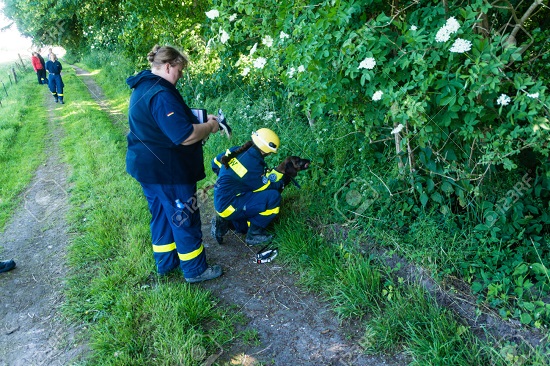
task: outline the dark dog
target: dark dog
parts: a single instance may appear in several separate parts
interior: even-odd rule
[[[289,156],[281,163],[274,169],[278,172],[284,174],[283,178],[285,183],[284,184],[286,187],[291,181],[297,188],[301,188],[297,181],[294,179],[297,175],[299,171],[304,171],[302,170],[308,169],[311,162],[309,159],[303,159],[297,156]],[[282,189],[279,190],[282,191]]]
[[[295,178],[297,176],[298,172],[303,170],[308,169],[311,162],[309,159],[303,159],[297,156],[289,156],[280,164],[274,169],[283,174],[290,176],[291,178]]]

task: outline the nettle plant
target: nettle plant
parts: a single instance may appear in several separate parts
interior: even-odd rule
[[[541,161],[548,160],[550,123],[546,82],[530,75],[522,63],[543,63],[544,46],[531,53],[533,33],[539,38],[549,30],[538,27],[536,17],[549,9],[538,0],[513,5],[509,2],[463,1],[357,1],[217,0],[207,15],[211,31],[210,48],[217,51],[222,64],[230,64],[239,71],[245,83],[255,84],[267,80],[274,80],[300,101],[299,105],[314,130],[319,121],[331,121],[321,125],[348,124],[373,144],[379,141],[391,141],[398,177],[403,183],[399,190],[414,196],[419,207],[436,207],[444,214],[454,213],[477,219],[476,234],[479,240],[494,244],[509,240],[530,245],[530,240],[543,244],[550,225],[549,208],[550,170],[548,164],[536,163],[529,172],[518,161],[518,153],[528,151]],[[532,185],[521,188],[521,193],[509,198],[509,187],[499,196],[487,188],[503,171],[529,177]],[[548,245],[543,245],[539,258],[548,258]],[[522,260],[535,262],[534,252]]]

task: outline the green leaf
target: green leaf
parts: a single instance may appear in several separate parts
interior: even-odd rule
[[[522,313],[520,317],[520,320],[522,324],[530,324],[532,320],[532,317],[527,313]]]
[[[420,200],[423,207],[425,207],[427,203],[429,198],[428,197],[428,196],[424,191],[420,197]]]

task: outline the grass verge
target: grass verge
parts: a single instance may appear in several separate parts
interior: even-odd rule
[[[0,108],[0,231],[4,228],[7,221],[11,216],[15,207],[19,206],[22,200],[21,193],[28,185],[38,165],[44,161],[44,141],[47,129],[48,116],[44,104],[45,98],[49,93],[46,86],[36,84],[36,75],[32,71],[25,74],[19,73],[19,80],[17,84],[8,85],[0,90],[2,106]],[[0,65],[0,70],[8,70],[8,65]]]
[[[233,337],[233,325],[224,311],[216,306],[215,300],[208,292],[185,283],[180,273],[175,273],[167,278],[157,278],[152,256],[143,254],[150,252],[149,213],[138,183],[125,173],[124,159],[126,150],[125,136],[90,98],[87,88],[71,70],[64,75],[67,104],[56,111],[66,134],[61,146],[72,171],[69,181],[71,210],[69,220],[74,237],[69,253],[69,261],[72,272],[69,281],[65,310],[73,319],[86,323],[89,333],[89,342],[92,352],[88,360],[89,364],[115,365],[194,365]]]

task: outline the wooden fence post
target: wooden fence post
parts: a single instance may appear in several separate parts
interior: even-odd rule
[[[3,81],[1,81],[5,92],[6,94],[7,97],[8,95],[7,90],[5,85]]]
[[[16,85],[18,81],[17,80],[17,75],[15,70],[16,69],[12,67],[12,71]]]

